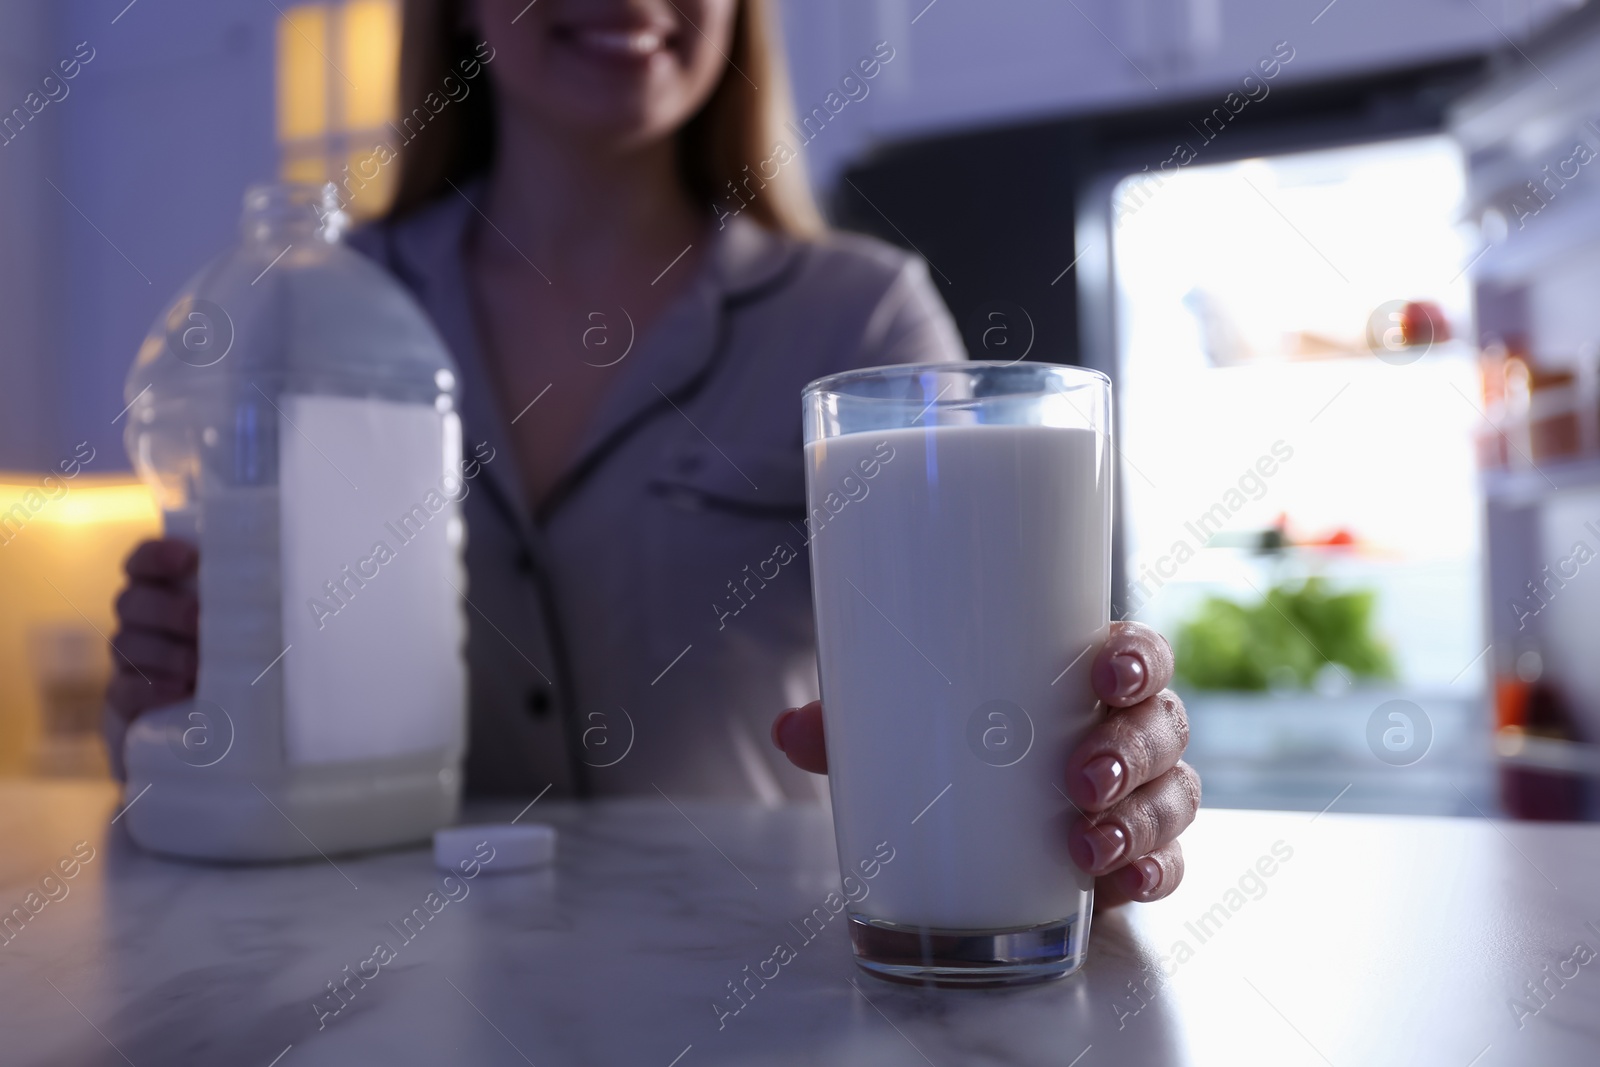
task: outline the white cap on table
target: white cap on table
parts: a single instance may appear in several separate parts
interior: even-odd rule
[[[553,827],[539,824],[514,825],[510,823],[447,827],[434,832],[434,863],[441,869],[457,872],[476,861],[487,872],[517,871],[549,864],[554,858],[556,832]]]

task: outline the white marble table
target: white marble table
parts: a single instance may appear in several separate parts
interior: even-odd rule
[[[526,815],[561,828],[559,865],[540,874],[481,875],[406,944],[391,927],[441,884],[424,850],[273,868],[204,868],[142,856],[111,821],[120,808],[109,787],[0,784],[0,907],[9,912],[81,840],[96,854],[0,951],[0,1064],[292,1067],[317,1064],[754,1065],[1220,1064],[1492,1066],[1600,1063],[1600,957],[1577,963],[1577,944],[1600,953],[1600,828],[1436,819],[1205,810],[1188,836],[1189,877],[1174,899],[1096,918],[1087,968],[1057,983],[1010,991],[934,991],[892,986],[855,971],[841,920],[806,945],[789,926],[820,904],[837,879],[831,828],[822,811],[640,802],[586,807],[542,802]],[[800,946],[798,956],[720,1029],[713,1004],[784,940]],[[377,975],[320,1028],[314,1003],[346,966]],[[399,947],[388,965],[362,968],[378,940]],[[521,803],[474,811],[474,816],[509,820]],[[1278,847],[1269,877],[1250,873]],[[1534,1000],[1525,983],[1543,981],[1544,1000]]]

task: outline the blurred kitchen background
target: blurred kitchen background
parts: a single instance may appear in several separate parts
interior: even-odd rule
[[[1600,492],[1600,4],[1563,0],[785,0],[782,7],[797,106],[814,128],[802,153],[833,220],[923,253],[975,357],[1083,363],[1112,375],[1119,395],[1119,539],[1114,613],[1158,625],[1175,643],[1207,805],[1567,819],[1600,817]],[[0,506],[0,775],[104,775],[96,734],[120,558],[160,525],[151,499],[131,478],[121,440],[124,372],[163,301],[231,238],[243,187],[260,179],[337,180],[394,132],[398,11],[392,0],[0,0]],[[894,51],[865,98],[834,106],[829,93],[881,41]],[[374,215],[390,196],[391,167],[360,186],[353,210]]]

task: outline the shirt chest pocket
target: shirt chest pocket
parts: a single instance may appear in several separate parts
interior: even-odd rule
[[[647,522],[642,532],[646,541],[651,650],[670,658],[697,640],[728,636],[730,629],[765,644],[809,644],[813,638],[806,548],[804,464],[802,448],[719,447],[701,439],[680,443],[663,454],[648,483]]]

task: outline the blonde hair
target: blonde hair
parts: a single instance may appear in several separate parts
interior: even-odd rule
[[[728,198],[724,190],[749,167],[769,158],[782,138],[784,123],[795,115],[775,17],[769,0],[739,0],[727,68],[706,104],[676,133],[682,180],[692,196],[708,205]],[[494,96],[486,84],[429,118],[427,136],[416,149],[400,149],[398,189],[388,215],[399,217],[448,192],[450,182],[458,183],[489,167],[494,157]],[[460,0],[405,0],[399,76],[401,115],[409,113],[475,56],[476,41],[462,31]],[[814,236],[825,229],[802,164],[781,167],[743,211],[772,231],[800,237]]]

